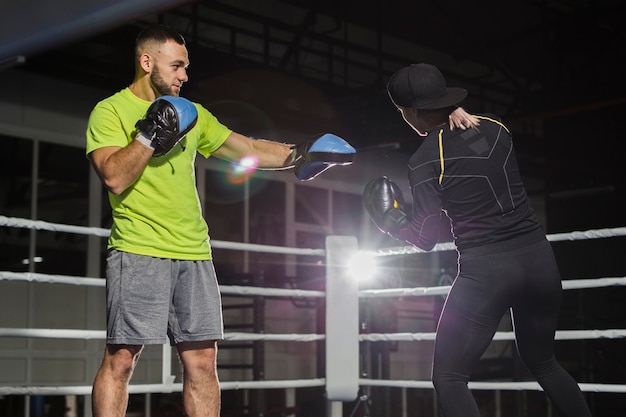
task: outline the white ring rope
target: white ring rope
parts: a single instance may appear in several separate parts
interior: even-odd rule
[[[21,272],[0,271],[0,280],[9,280],[33,282],[66,284],[105,287],[105,280],[101,278],[94,278]],[[245,286],[219,286],[222,294],[249,296],[253,295],[271,297],[310,297],[323,298],[326,294],[322,291],[294,289],[272,288],[264,288]],[[435,287],[424,287],[362,290],[358,293],[361,298],[390,297],[446,295],[450,289],[450,286],[437,286]],[[605,278],[570,280],[562,281],[563,290],[595,288],[626,285],[626,277],[609,277]]]
[[[109,229],[68,225],[12,217],[0,216],[0,226],[23,228],[90,235],[94,235],[102,237],[108,237],[110,233]],[[314,255],[323,256],[326,251],[322,249],[304,249],[254,244],[217,241],[211,240],[212,245],[218,248],[243,250],[289,254],[308,255]],[[626,227],[600,229],[547,235],[548,241],[571,241],[626,236]],[[436,244],[432,251],[424,251],[413,246],[406,246],[382,249],[371,253],[380,256],[398,255],[407,254],[454,250],[456,246],[451,242]]]
[[[5,280],[22,281],[44,283],[52,283],[67,284],[83,286],[92,286],[105,287],[105,280],[102,278],[97,278],[79,277],[59,275],[51,275],[39,273],[35,273],[21,272],[19,273],[7,271],[0,271],[0,280]]]
[[[106,330],[56,329],[14,328],[0,328],[0,337],[54,338],[59,339],[82,339],[86,340],[99,339],[106,339]],[[224,341],[274,341],[307,342],[325,340],[325,334],[264,334],[244,332],[231,332],[225,334]],[[626,337],[626,330],[620,329],[607,329],[603,330],[556,330],[555,340],[572,340],[617,339]],[[359,335],[359,341],[379,342],[386,341],[434,341],[436,333],[432,332],[423,332],[421,333],[371,333]],[[514,332],[497,332],[492,339],[496,341],[515,340]]]
[[[437,286],[435,287],[397,288],[391,289],[377,289],[363,290],[358,293],[361,298],[388,297],[417,296],[440,295],[446,295],[452,286]],[[614,286],[622,286],[626,285],[626,277],[607,277],[607,278],[568,280],[562,281],[562,288],[566,290],[592,288],[596,288]]]
[[[66,232],[87,235],[93,235],[103,237],[108,237],[110,234],[110,230],[101,228],[69,225],[52,223],[38,220],[30,220],[28,219],[0,216],[0,226],[5,226],[9,227],[22,228],[59,232]]]
[[[469,388],[475,390],[532,390],[543,391],[538,383],[533,381],[503,382],[493,382],[471,381],[468,384]],[[385,380],[363,379],[359,379],[359,384],[365,386],[395,387],[408,388],[427,388],[432,389],[433,385],[431,381],[397,380]],[[626,393],[626,385],[610,384],[599,384],[579,383],[580,390],[587,392]]]
[[[323,386],[326,382],[322,377],[316,379],[296,380],[220,382],[221,390],[295,388]],[[30,387],[0,387],[0,395],[91,395],[92,386],[67,386],[63,387],[49,386],[32,386]],[[505,382],[489,382],[469,381],[469,388],[475,390],[532,390],[541,391],[539,384],[533,381]],[[405,388],[433,389],[432,381],[396,380],[377,380],[361,378],[358,383],[362,386],[394,387]],[[159,393],[182,392],[182,383],[172,383],[168,384],[129,384],[129,393],[133,394],[142,393]],[[579,386],[583,392],[626,393],[626,386],[614,384],[596,384],[580,383]]]
[[[0,216],[0,226],[23,228],[60,232],[66,232],[87,235],[93,235],[103,237],[108,237],[110,233],[109,229],[91,227],[75,226],[39,221],[17,218],[12,218],[4,216]],[[324,256],[325,250],[321,249],[299,248],[289,248],[267,245],[229,242],[216,240],[211,240],[211,244],[213,248],[244,250],[256,252],[278,253],[285,254],[319,256]]]
[[[105,280],[102,278],[96,278],[80,277],[60,275],[52,275],[37,273],[0,271],[0,280],[8,280],[47,283],[53,283],[105,287]],[[326,295],[323,291],[294,289],[272,288],[264,288],[244,286],[220,286],[220,292],[223,294],[249,296],[253,295],[271,297],[311,297],[322,298]]]
[[[260,381],[220,381],[220,390],[257,389],[294,388],[324,386],[326,380],[322,378],[315,378],[304,380],[282,380]],[[0,395],[90,395],[92,391],[92,386],[32,386],[28,387],[0,387]],[[169,383],[165,384],[130,384],[128,389],[130,394],[146,393],[161,393],[182,392],[182,383]]]
[[[69,339],[105,339],[107,333],[103,330],[0,328],[0,337],[60,338]],[[14,227],[108,237],[111,232],[107,229],[67,225],[0,216],[0,226]],[[105,286],[105,279],[95,278],[0,271],[0,280],[16,280],[32,282],[95,286]],[[235,286],[220,286],[221,294],[275,297],[325,297],[325,292],[308,290]],[[325,386],[325,378],[302,380],[289,380],[221,382],[221,390],[289,388]],[[90,395],[92,386],[34,386],[14,387],[0,386],[0,395]],[[216,248],[287,254],[323,256],[327,252],[323,249],[303,249],[253,244],[218,241],[210,242]],[[310,334],[262,334],[233,332],[225,334],[225,341],[274,341],[307,342],[323,340],[326,335]],[[451,286],[433,287],[404,288],[377,290],[364,290],[359,292],[360,298],[446,295]],[[556,340],[613,339],[626,337],[626,330],[618,329],[599,330],[558,330],[555,336]],[[584,231],[547,235],[549,241],[569,241],[626,236],[626,227]],[[359,334],[359,342],[416,341],[433,341],[436,333],[404,333],[382,334]],[[468,384],[472,390],[542,390],[535,381],[501,382],[481,382],[473,381]],[[626,285],[626,277],[568,280],[561,282],[564,290]],[[359,385],[433,389],[432,381],[359,379]],[[129,393],[161,393],[182,391],[182,383],[175,384],[172,376],[170,382],[159,384],[133,384],[129,386]],[[581,390],[589,392],[626,393],[626,385],[579,383]],[[375,256],[401,255],[426,252],[411,246],[406,246],[367,252]],[[514,332],[497,332],[493,340],[514,340]],[[432,252],[454,250],[454,244],[450,242],[436,245]]]
[[[230,382],[220,382],[220,389],[225,390],[248,389],[267,389],[313,387],[325,385],[325,378],[299,380],[248,381]],[[0,395],[91,395],[92,386],[67,386],[63,387],[51,386],[32,386],[30,387],[0,387]],[[475,390],[532,390],[541,391],[539,384],[533,381],[507,382],[487,382],[469,381],[469,388]],[[363,386],[395,387],[404,388],[433,389],[432,381],[399,380],[377,380],[361,378],[358,383]],[[129,384],[129,394],[146,393],[159,393],[182,392],[182,383],[171,383],[169,384]],[[626,386],[614,384],[597,384],[579,383],[581,390],[585,392],[626,393]]]
[[[626,236],[626,227],[620,227],[618,228],[611,228],[582,231],[577,231],[565,233],[550,234],[546,236],[550,242],[561,241],[571,241],[597,239],[613,237],[621,237]],[[453,242],[438,243],[431,251],[425,251],[413,246],[392,247],[378,250],[370,253],[377,256],[405,255],[409,254],[456,250],[456,248]]]
[[[81,339],[88,340],[97,339],[104,340],[106,337],[106,330],[100,330],[64,329],[46,329],[24,328],[0,328],[0,337],[18,337],[41,338],[66,339]],[[326,335],[318,334],[266,334],[239,332],[231,332],[224,335],[224,341],[278,341],[301,342],[308,342],[324,340]]]
[[[555,336],[555,340],[568,340],[617,339],[626,337],[626,330],[620,329],[607,329],[605,330],[557,330]],[[426,332],[422,333],[386,333],[388,334],[374,333],[362,334],[358,337],[360,341],[380,342],[381,341],[434,341],[436,333],[432,332]],[[497,341],[510,340],[515,340],[514,332],[496,332],[494,336],[493,340]]]

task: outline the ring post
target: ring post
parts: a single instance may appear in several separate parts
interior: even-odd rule
[[[358,333],[359,329],[358,312],[358,281],[349,276],[347,269],[350,258],[356,253],[358,248],[357,239],[352,236],[327,236],[326,241],[326,394],[329,401],[354,401],[358,396],[359,353]],[[333,417],[338,417],[341,407],[333,407]]]

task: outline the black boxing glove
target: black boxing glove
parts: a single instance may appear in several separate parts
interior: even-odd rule
[[[376,226],[383,232],[393,237],[401,229],[405,227],[410,221],[404,210],[405,202],[399,186],[388,178],[384,176],[371,180],[366,186],[363,193],[363,203],[367,212]]]
[[[145,114],[144,118],[138,121],[135,126],[137,133],[136,139],[154,150],[153,157],[158,157],[167,154],[175,145],[179,143],[190,130],[195,126],[198,116],[197,110],[194,104],[190,101],[184,98],[175,96],[161,96],[152,103]]]

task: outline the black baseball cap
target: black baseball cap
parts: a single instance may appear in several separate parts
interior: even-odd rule
[[[457,104],[467,97],[467,90],[463,88],[447,87],[445,79],[438,68],[430,64],[421,63],[411,65],[403,68],[394,73],[387,84],[387,90],[390,97],[394,104],[403,107],[411,107],[419,109],[437,109],[449,107]]]

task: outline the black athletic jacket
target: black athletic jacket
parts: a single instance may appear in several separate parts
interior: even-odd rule
[[[501,243],[497,246],[517,246],[545,239],[545,235],[530,205],[523,185],[513,147],[511,135],[507,128],[495,115],[477,116],[481,120],[478,129],[459,130],[451,131],[447,125],[430,132],[423,143],[409,161],[409,178],[413,199],[410,223],[394,236],[425,250],[431,250],[438,240],[442,212],[450,218],[454,240],[458,250]]]

